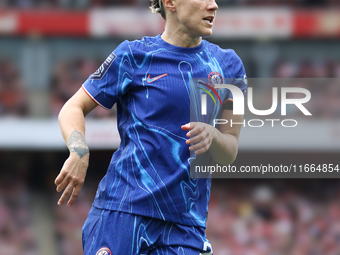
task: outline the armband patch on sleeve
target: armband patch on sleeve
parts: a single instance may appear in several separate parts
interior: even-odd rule
[[[90,79],[95,80],[101,80],[102,78],[105,74],[114,61],[117,57],[114,53],[111,53],[104,62],[98,69],[95,73],[91,75]]]

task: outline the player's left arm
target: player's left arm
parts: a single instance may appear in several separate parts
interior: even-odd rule
[[[220,124],[219,129],[216,128],[208,124],[200,122],[192,122],[182,126],[182,130],[188,130],[187,136],[189,139],[185,142],[190,145],[189,149],[194,151],[197,155],[209,151],[214,161],[222,165],[228,165],[232,163],[236,158],[238,150],[238,141],[242,124],[237,124],[231,125],[231,119],[233,123],[240,123],[244,120],[242,115],[233,115],[233,110],[223,110],[221,117],[221,119],[229,120],[227,124]]]

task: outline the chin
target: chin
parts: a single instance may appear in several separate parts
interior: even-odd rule
[[[208,35],[202,35],[202,38],[207,38],[211,36],[212,34],[212,33]]]
[[[209,32],[203,33],[202,33],[201,37],[202,35],[202,38],[206,38],[211,36],[212,35],[212,31]]]

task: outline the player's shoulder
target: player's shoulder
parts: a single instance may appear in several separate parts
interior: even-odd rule
[[[241,60],[241,59],[235,51],[234,49],[226,48],[222,48],[218,45],[208,41],[204,40],[206,47],[207,48],[212,52],[213,52],[215,56],[219,56],[227,60],[231,61],[240,62]]]
[[[241,59],[235,51],[235,50],[228,48],[230,49],[221,48],[220,46],[210,42],[206,41],[205,40],[206,45],[206,49],[207,47],[211,53],[211,55],[215,57],[216,58],[218,62],[222,64],[222,67],[225,71],[225,75],[229,77],[244,77],[245,73],[245,71],[243,63]]]
[[[148,51],[153,50],[156,46],[157,48],[157,37],[146,36],[142,37],[143,38],[132,40],[126,40],[121,43],[121,46],[125,48],[126,49],[128,48],[132,53],[138,51]]]

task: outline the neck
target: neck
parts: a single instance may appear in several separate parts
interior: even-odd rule
[[[182,33],[179,29],[171,28],[167,25],[164,32],[161,37],[163,40],[172,45],[179,46],[177,47],[191,48],[196,47],[200,45],[202,41],[202,37],[192,37],[187,33]]]

